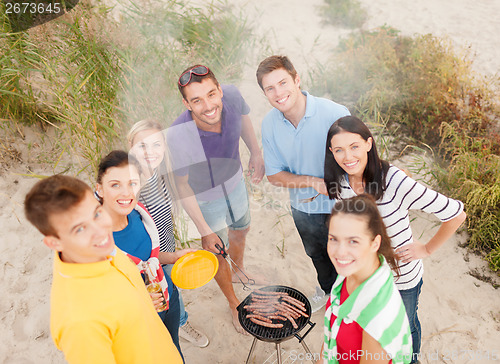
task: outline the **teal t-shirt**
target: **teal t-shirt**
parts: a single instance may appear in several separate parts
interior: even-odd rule
[[[315,97],[303,91],[307,98],[305,114],[296,128],[285,118],[283,113],[274,108],[266,115],[262,123],[262,141],[265,165],[265,171],[268,176],[284,171],[299,175],[305,175],[324,178],[324,165],[327,133],[331,125],[340,118],[351,114],[349,110],[344,106],[327,99]],[[330,213],[335,202],[334,200],[329,200],[328,196],[321,195],[313,201],[308,203],[299,203],[300,199],[312,197],[318,192],[312,188],[289,188],[291,206],[303,212],[310,213]]]

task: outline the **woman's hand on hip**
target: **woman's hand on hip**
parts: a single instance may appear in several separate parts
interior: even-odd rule
[[[401,262],[406,263],[410,262],[414,260],[421,259],[430,256],[430,254],[427,249],[425,244],[418,241],[414,241],[413,243],[403,246],[395,250],[397,257]]]

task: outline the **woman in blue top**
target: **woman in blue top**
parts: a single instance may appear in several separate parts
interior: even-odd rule
[[[180,316],[178,292],[168,276],[164,274],[158,258],[159,252],[159,238],[158,231],[152,218],[142,204],[138,204],[137,197],[140,187],[140,167],[136,159],[130,156],[126,152],[114,150],[102,159],[98,168],[96,191],[104,208],[112,218],[113,228],[113,236],[116,245],[128,255],[138,266],[141,271],[145,262],[158,277],[168,303],[168,310],[159,313],[175,344],[182,356],[179,344],[178,332]],[[162,301],[158,295],[152,297],[157,308]]]

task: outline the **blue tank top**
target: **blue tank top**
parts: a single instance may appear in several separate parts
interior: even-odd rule
[[[128,220],[128,225],[123,230],[119,231],[113,232],[113,237],[116,245],[123,251],[146,262],[150,258],[152,249],[152,242],[150,237],[146,230],[139,212],[134,210],[127,216]]]

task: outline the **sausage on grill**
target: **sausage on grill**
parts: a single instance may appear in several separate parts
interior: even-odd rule
[[[271,323],[263,321],[261,321],[257,319],[252,317],[253,318],[250,318],[251,321],[261,326],[267,327],[270,328],[282,328],[283,326],[284,325],[280,323],[276,324]]]
[[[294,328],[297,329],[298,325],[294,320],[302,316],[308,317],[304,303],[290,296],[284,292],[275,292],[256,290],[254,290],[250,300],[246,306],[244,306],[248,313],[245,317],[257,324],[265,327],[274,328],[283,328],[283,323],[273,323],[272,320],[281,321],[289,320]]]

